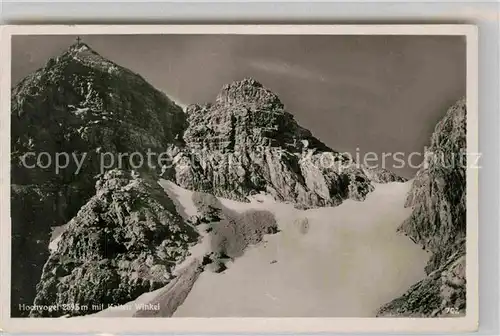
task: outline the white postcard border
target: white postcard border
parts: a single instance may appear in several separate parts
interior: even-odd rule
[[[441,318],[138,318],[100,318],[96,317],[74,318],[10,318],[11,243],[10,204],[10,105],[11,83],[11,36],[16,35],[75,35],[178,34],[257,34],[292,35],[462,35],[466,37],[467,59],[467,152],[478,153],[478,37],[476,26],[463,24],[428,24],[424,25],[41,25],[1,26],[1,71],[0,104],[1,108],[0,131],[0,214],[1,218],[0,233],[1,244],[0,275],[0,330],[7,332],[124,333],[228,333],[274,333],[391,332],[472,332],[478,328],[478,169],[467,169],[467,237],[466,241],[467,285],[467,312],[465,317]]]

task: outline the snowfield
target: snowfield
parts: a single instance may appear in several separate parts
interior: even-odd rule
[[[50,241],[49,246],[49,251],[52,252],[56,251],[57,249],[58,244],[62,237],[62,234],[66,229],[68,225],[69,224],[65,224],[60,226],[55,227],[52,229]]]
[[[425,277],[424,268],[430,255],[406,237],[395,232],[397,228],[409,215],[412,209],[403,208],[407,193],[411,185],[410,181],[405,183],[375,184],[375,191],[369,194],[364,203],[346,199],[340,206],[305,210],[297,210],[290,204],[279,203],[264,195],[255,195],[249,204],[221,198],[222,204],[233,211],[242,212],[252,209],[268,210],[275,215],[280,230],[277,234],[265,236],[263,242],[248,248],[243,255],[227,265],[228,269],[221,273],[214,273],[207,270],[201,273],[194,284],[186,284],[185,288],[193,287],[182,304],[173,308],[173,317],[373,317],[380,306],[404,293],[410,286]],[[192,192],[165,180],[159,182],[176,204],[180,214],[187,217],[196,214],[197,210],[191,198]],[[115,307],[104,310],[92,316],[132,316],[136,313],[135,304],[158,303],[157,294],[166,292],[162,289],[144,294],[124,307]],[[206,234],[202,242],[191,249],[191,256],[176,268],[180,272],[196,259],[200,260],[210,247]]]
[[[224,205],[234,210],[242,212],[251,208],[265,209],[274,213],[281,231],[277,234],[267,236],[264,243],[251,247],[224,272],[220,274],[205,272],[201,274],[184,303],[175,312],[174,317],[222,317],[226,316],[243,317],[372,317],[380,306],[404,293],[410,286],[425,276],[424,269],[429,255],[405,236],[396,233],[396,229],[409,215],[411,210],[403,207],[411,182],[403,183],[377,184],[374,192],[370,193],[364,203],[348,200],[337,207],[312,209],[304,211],[294,209],[292,205],[282,204],[263,198],[262,203],[256,201],[248,204],[225,200],[221,200]]]

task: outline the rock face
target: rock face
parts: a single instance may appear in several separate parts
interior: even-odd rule
[[[27,313],[26,309],[20,308],[24,305],[31,305],[36,294],[35,285],[41,274],[43,265],[47,259],[49,254],[47,247],[50,234],[51,219],[57,216],[57,194],[52,190],[44,189],[36,185],[11,185],[11,206],[13,210],[11,216],[13,224],[11,234],[13,257],[11,261],[12,286],[11,297],[11,311],[13,316],[19,316]]]
[[[31,316],[40,316],[83,315],[101,310],[102,306],[123,304],[134,299],[143,293],[157,289],[167,284],[170,280],[173,267],[186,257],[189,245],[196,241],[197,233],[185,223],[175,210],[175,206],[155,181],[149,181],[118,170],[111,170],[103,175],[96,185],[97,192],[80,210],[70,222],[57,246],[57,250],[51,254],[43,269],[41,280],[37,287],[37,295],[34,301],[35,305],[58,305],[59,309],[51,311],[31,310]]]
[[[167,148],[178,143],[185,126],[185,116],[182,109],[136,74],[102,57],[86,45],[81,43],[73,45],[60,56],[49,60],[45,66],[28,76],[12,89],[11,108],[11,182],[14,186],[11,191],[13,247],[29,252],[37,246],[48,246],[50,234],[45,234],[51,227],[67,223],[94,193],[94,176],[100,172],[100,153],[107,152],[111,154],[141,152]],[[12,299],[12,316],[21,316],[27,312],[18,310],[20,303],[32,303],[35,285],[40,276],[39,272],[45,260],[38,258],[40,251],[34,251],[15,264],[12,274],[12,283],[16,284]],[[48,153],[53,163],[45,169],[40,167],[26,168],[20,159],[28,153]],[[66,168],[57,171],[53,165],[57,153],[68,153],[70,159]],[[113,166],[110,155],[103,164],[119,168],[119,160],[115,157]],[[33,155],[26,157],[27,166],[35,165],[37,157]],[[123,170],[130,166],[128,156],[121,159]],[[79,171],[72,154],[84,164]],[[45,167],[47,160],[46,155],[41,161]],[[27,277],[27,268],[34,271]],[[26,277],[22,282],[17,277]],[[32,187],[33,192],[25,192]],[[67,162],[61,157],[61,163]],[[16,267],[25,271],[17,271]],[[84,152],[86,156],[82,162]]]
[[[186,188],[213,193],[215,195],[242,201],[246,201],[246,197],[255,193],[264,192],[272,194],[278,200],[292,202],[303,208],[321,206],[332,206],[340,204],[344,199],[364,200],[367,194],[374,188],[366,172],[378,182],[400,181],[400,178],[384,170],[366,170],[346,156],[329,148],[296,122],[291,114],[285,110],[284,106],[276,95],[253,79],[247,79],[224,86],[213,104],[203,106],[192,105],[187,108],[188,126],[184,134],[185,148],[177,153],[174,168],[167,174],[178,184]]]
[[[382,307],[379,312],[380,316],[394,315],[413,316],[436,316],[465,314],[466,303],[465,298],[466,283],[465,272],[466,203],[466,101],[462,99],[449,109],[444,117],[437,125],[431,139],[431,144],[425,154],[426,163],[417,174],[408,197],[406,205],[413,208],[411,215],[401,226],[399,230],[431,252],[432,256],[426,268],[428,277],[412,287],[406,294]]]

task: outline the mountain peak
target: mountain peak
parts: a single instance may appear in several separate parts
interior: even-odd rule
[[[63,53],[63,55],[67,55],[72,57],[75,58],[81,58],[85,59],[89,57],[92,58],[98,58],[102,60],[104,60],[108,62],[112,62],[102,56],[87,44],[83,42],[79,41],[77,41],[69,46],[66,52]]]
[[[78,41],[74,43],[70,45],[70,46],[68,49],[69,51],[78,52],[89,50],[92,50],[89,45],[83,42]]]
[[[264,86],[262,84],[255,79],[251,77],[245,77],[240,81],[236,81],[231,84],[235,85],[246,86],[252,87],[261,88]]]
[[[128,70],[120,66],[97,52],[87,44],[78,40],[69,46],[68,49],[59,56],[53,59],[56,60],[48,63],[51,65],[64,66],[75,62],[91,68],[97,69],[100,71],[111,73],[116,72],[123,72]]]
[[[275,93],[265,87],[259,82],[253,78],[247,77],[239,81],[235,81],[229,84],[224,85],[221,90],[216,99],[216,103],[223,105],[243,104],[247,103],[248,104],[273,107],[281,109],[284,107],[279,98]]]

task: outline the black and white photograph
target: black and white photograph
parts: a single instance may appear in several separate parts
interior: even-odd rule
[[[418,318],[414,326],[433,319],[452,326],[455,321],[477,319],[477,208],[477,112],[470,93],[470,30],[444,33],[370,33],[368,25],[363,33],[301,33],[299,26],[285,34],[274,30],[238,33],[204,27],[178,32],[123,33],[60,27],[51,33],[15,34],[10,35],[10,80],[2,95],[2,110],[10,140],[10,186],[9,227],[1,242],[10,249],[8,293],[9,318],[26,322],[44,320],[86,324],[94,318],[107,318],[105,323],[120,324],[121,318],[162,318],[174,321],[180,318],[360,318],[400,320]]]

